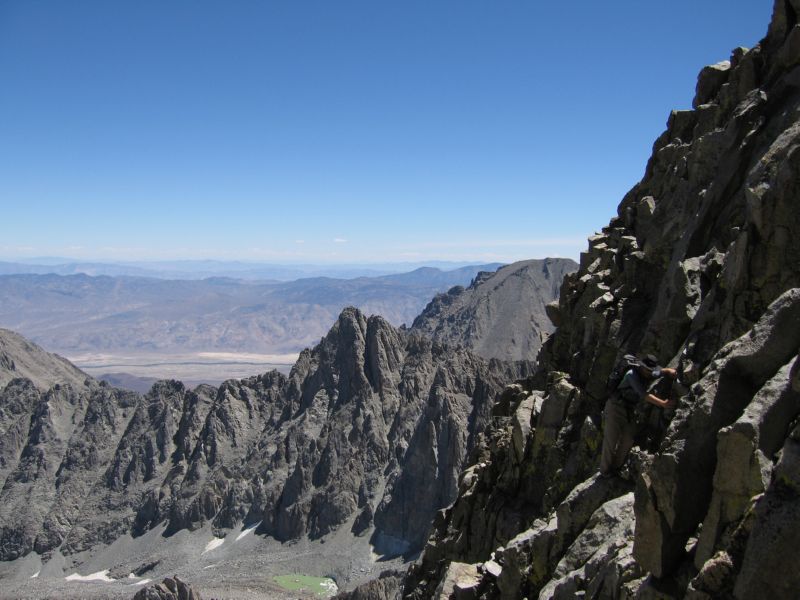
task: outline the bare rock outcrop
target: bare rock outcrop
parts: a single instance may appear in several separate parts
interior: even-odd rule
[[[426,334],[441,342],[452,346],[463,345],[482,357],[506,360],[534,360],[543,342],[554,330],[547,306],[558,298],[559,289],[565,275],[577,270],[577,264],[570,259],[547,258],[515,262],[492,273],[479,273],[468,288],[457,286],[445,293],[437,295],[414,321],[413,329]]]
[[[88,376],[61,356],[47,352],[40,347],[14,332],[9,330],[0,328],[0,389],[15,378],[24,378],[30,380],[40,389],[44,391],[57,384],[70,384],[78,386],[82,385]]]
[[[127,421],[139,398],[136,394],[115,390],[90,380],[86,386],[57,385],[46,392],[37,391],[29,380],[14,380],[2,391],[2,406],[16,408],[13,428],[3,440],[2,451],[6,462],[2,472],[5,476],[0,493],[0,554],[7,559],[22,556],[33,550],[43,552],[59,546],[83,511],[83,503],[96,487],[97,480],[112,457],[125,429]]]
[[[67,555],[110,543],[124,534],[139,536],[164,523],[166,536],[209,523],[219,532],[245,523],[281,541],[308,537],[316,540],[344,527],[355,535],[370,535],[377,549],[386,555],[413,552],[423,545],[433,515],[456,498],[458,476],[480,430],[487,425],[491,405],[506,381],[520,375],[520,364],[484,360],[464,348],[450,349],[420,334],[395,328],[380,317],[368,317],[349,307],[315,348],[304,351],[288,377],[275,371],[256,377],[188,390],[177,381],[158,382],[144,397],[89,380],[79,385],[57,385],[44,392],[27,379],[13,379],[0,393],[0,484],[0,559],[13,560],[34,551],[46,556],[55,549]]]
[[[165,578],[162,582],[142,589],[133,596],[133,600],[201,600],[201,595],[185,582],[184,582],[176,576]]]
[[[333,600],[399,600],[402,596],[402,583],[404,574],[398,571],[384,571],[378,578],[371,580],[356,587],[350,591],[338,593]]]
[[[467,565],[481,576],[473,591],[477,598],[754,598],[795,598],[800,584],[792,550],[799,538],[800,468],[798,458],[800,311],[800,37],[800,2],[777,0],[767,37],[753,49],[736,48],[728,61],[701,70],[693,110],[673,112],[655,146],[644,177],[625,197],[607,228],[590,239],[578,271],[565,279],[558,303],[547,308],[558,328],[544,345],[536,375],[507,389],[495,406],[491,424],[479,437],[469,465],[460,478],[458,500],[438,516],[422,557],[408,572],[403,593],[406,598],[457,597],[458,591],[447,583],[451,565]],[[645,410],[639,415],[638,449],[632,453],[625,479],[599,480],[596,474],[601,436],[601,413],[608,375],[625,353],[651,353],[681,374],[678,383],[658,382],[658,393],[677,400],[675,411]]]

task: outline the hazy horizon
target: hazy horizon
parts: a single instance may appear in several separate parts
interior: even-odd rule
[[[454,273],[461,270],[479,268],[486,271],[493,271],[507,263],[499,262],[440,261],[434,260],[411,262],[319,262],[315,263],[291,261],[219,260],[212,259],[152,260],[134,261],[112,260],[76,260],[65,257],[33,257],[16,260],[0,259],[0,277],[27,275],[46,275],[69,276],[81,274],[91,276],[152,278],[166,280],[198,280],[212,278],[226,278],[243,281],[258,282],[287,282],[313,278],[348,280],[362,278],[374,278],[417,273],[427,268],[443,273]]]
[[[53,256],[9,257],[0,255],[0,262],[48,266],[55,266],[68,264],[145,265],[184,264],[218,264],[252,266],[256,265],[306,267],[327,266],[359,267],[376,265],[381,266],[413,266],[440,265],[451,266],[455,268],[480,264],[492,264],[481,261],[467,260],[453,261],[432,259],[416,261],[359,260],[335,262],[287,260],[275,260],[209,258],[181,258],[157,257],[149,259],[106,259],[99,257],[80,258],[65,256]],[[551,257],[555,258],[571,258],[569,257]]]

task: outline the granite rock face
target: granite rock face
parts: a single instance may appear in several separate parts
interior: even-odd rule
[[[468,288],[456,287],[443,294],[438,294],[414,321],[413,328],[449,345],[463,345],[482,357],[506,360],[534,360],[542,344],[554,329],[545,311],[548,304],[556,300],[564,276],[577,270],[577,264],[570,259],[548,258],[547,259],[522,261],[507,265],[492,273],[479,273]]]
[[[334,600],[399,600],[402,596],[402,583],[404,574],[398,571],[385,571],[377,578],[360,585],[350,591],[341,593],[334,597]]]
[[[166,578],[160,583],[142,589],[133,596],[133,600],[201,600],[201,595],[190,587],[191,586],[181,580],[176,576]]]
[[[777,0],[767,36],[755,49],[735,48],[729,61],[701,70],[693,110],[673,112],[655,146],[644,177],[622,200],[617,215],[601,233],[590,238],[578,271],[566,277],[558,302],[546,311],[558,328],[544,345],[535,375],[506,389],[494,407],[491,425],[479,436],[469,464],[461,476],[457,501],[438,515],[421,559],[410,568],[403,586],[405,598],[456,597],[449,567],[474,568],[481,577],[473,591],[475,598],[715,598],[795,598],[800,581],[792,550],[800,536],[800,472],[798,436],[800,416],[800,209],[800,2]],[[625,478],[597,478],[605,386],[613,366],[626,353],[655,353],[661,364],[679,369],[679,382],[656,382],[656,394],[677,400],[676,410],[645,409],[637,416],[640,427]]]
[[[521,375],[517,364],[485,360],[462,348],[452,350],[415,332],[395,328],[380,317],[368,317],[353,308],[344,310],[330,331],[313,350],[304,351],[288,377],[275,371],[248,379],[188,390],[178,381],[157,382],[145,396],[118,390],[90,379],[53,386],[45,391],[23,377],[11,380],[0,393],[0,560],[12,560],[34,551],[46,556],[56,549],[67,555],[112,542],[126,533],[137,537],[163,524],[166,536],[209,523],[218,531],[260,523],[257,531],[282,541],[308,537],[315,540],[341,528],[371,537],[378,551],[390,555],[416,550],[423,545],[433,515],[456,497],[458,476],[479,432],[487,425],[491,404],[507,380]]]
[[[57,384],[65,384],[82,385],[88,376],[62,357],[48,352],[14,332],[0,328],[0,388],[4,386],[14,379],[23,378],[30,380],[40,389],[44,391]]]
[[[81,387],[57,384],[45,393],[35,389],[29,379],[15,379],[4,388],[0,404],[6,413],[13,411],[13,427],[3,437],[1,452],[3,456],[2,487],[0,494],[0,555],[8,559],[23,556],[32,550],[42,552],[58,546],[72,529],[73,522],[85,513],[83,503],[93,490],[113,456],[138,399],[137,395],[99,385],[92,381]]]

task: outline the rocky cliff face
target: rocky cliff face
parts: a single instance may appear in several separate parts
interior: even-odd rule
[[[578,272],[566,278],[558,305],[549,312],[560,327],[544,346],[536,376],[507,389],[495,408],[493,423],[479,438],[469,466],[460,477],[458,500],[438,517],[421,560],[411,569],[405,583],[405,598],[430,598],[796,598],[800,583],[793,547],[800,538],[800,357],[800,209],[800,1],[777,0],[767,36],[755,49],[735,48],[730,60],[701,70],[693,110],[672,112],[665,133],[656,142],[644,178],[622,200],[617,215],[601,233],[591,238]],[[629,479],[599,479],[596,474],[601,436],[601,413],[607,378],[616,360],[625,353],[646,353],[681,371],[681,381],[658,392],[678,399],[677,410],[640,415],[640,447],[631,455]]]
[[[412,329],[427,334],[437,341],[450,345],[463,345],[484,358],[496,358],[504,360],[535,360],[543,342],[554,330],[545,312],[545,306],[558,299],[559,289],[565,275],[577,270],[577,264],[570,259],[548,258],[547,259],[522,261],[507,265],[492,273],[479,273],[467,289],[457,286],[443,294],[438,294],[414,321]]]
[[[485,360],[464,349],[451,350],[417,333],[396,329],[379,317],[368,318],[355,309],[346,309],[325,338],[312,350],[305,350],[288,377],[276,372],[248,379],[188,390],[178,381],[158,382],[144,397],[90,380],[56,385],[44,391],[25,378],[14,379],[0,392],[0,560],[13,560],[30,552],[74,554],[129,534],[135,537],[164,524],[166,536],[210,523],[218,530],[260,523],[257,531],[281,540],[322,537],[343,527],[354,535],[370,535],[379,552],[395,554],[421,548],[434,513],[455,499],[458,475],[479,431],[486,427],[492,402],[508,379],[520,376],[519,365]]]
[[[67,384],[82,385],[88,376],[66,360],[60,356],[47,352],[18,334],[9,330],[0,328],[0,387],[3,387],[12,380],[18,378],[26,378],[39,388],[45,390],[56,384]]]

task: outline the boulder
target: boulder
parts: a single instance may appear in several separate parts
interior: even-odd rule
[[[139,590],[133,597],[133,600],[201,600],[201,595],[189,585],[181,580],[177,576],[165,578],[162,582]]]
[[[436,600],[477,600],[480,581],[480,577],[478,565],[467,564],[455,562],[451,562],[447,567],[443,578],[433,597]]]
[[[716,64],[704,67],[699,73],[697,83],[695,96],[693,102],[693,107],[697,108],[701,105],[705,104],[714,99],[722,86],[727,80],[730,74],[731,65],[730,61],[723,61]]]

